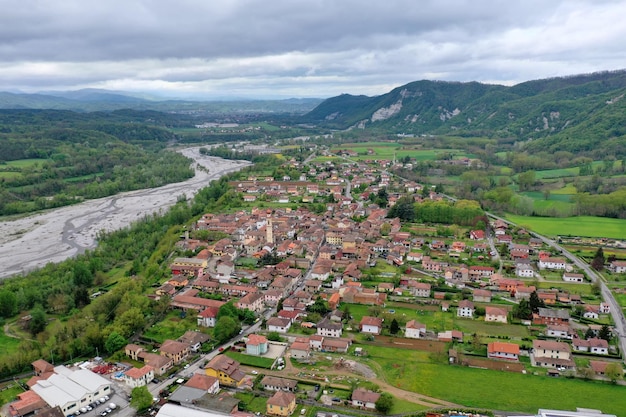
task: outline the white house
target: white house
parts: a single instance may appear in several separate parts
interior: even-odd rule
[[[145,365],[141,368],[136,368],[134,367],[124,372],[123,378],[125,382],[129,387],[134,388],[148,385],[154,378],[154,368],[148,365]]]
[[[324,336],[340,338],[342,334],[342,324],[340,323],[334,322],[327,318],[325,318],[317,324],[317,335]]]
[[[538,265],[540,269],[547,269],[562,270],[566,269],[567,264],[565,259],[561,258],[547,257],[549,258],[540,259]]]
[[[413,296],[419,297],[423,297],[427,298],[430,297],[431,293],[431,284],[418,282],[416,282],[412,285],[410,285],[410,290]]]
[[[376,334],[380,334],[382,330],[383,319],[379,317],[363,316],[359,326],[362,333]]]
[[[546,328],[546,335],[547,337],[563,339],[567,339],[572,340],[574,332],[569,326],[557,325],[552,325],[548,324]]]
[[[459,303],[457,310],[457,316],[460,317],[472,318],[475,310],[473,302],[472,302],[468,300],[461,300]]]
[[[198,326],[203,327],[215,327],[217,314],[219,309],[216,307],[207,307],[197,315],[197,322]]]
[[[513,361],[518,361],[519,359],[520,348],[519,345],[513,343],[497,342],[493,342],[488,344],[488,358],[493,359],[501,359]]]
[[[485,322],[494,322],[507,323],[508,312],[506,309],[489,306],[485,307]]]
[[[596,354],[608,355],[608,343],[605,339],[593,338],[587,340],[578,338],[572,340],[572,345],[575,351],[584,352],[588,352]]]
[[[534,270],[531,265],[527,264],[517,264],[516,269],[516,276],[521,277],[532,278],[534,275]]]
[[[277,317],[273,317],[267,320],[267,327],[269,332],[287,333],[291,325],[291,320]]]
[[[568,282],[573,282],[580,283],[584,282],[584,274],[572,273],[568,272],[564,272],[562,277],[563,281]]]
[[[406,325],[405,332],[405,337],[410,338],[421,338],[426,332],[426,327],[425,325],[414,320],[410,320]]]
[[[352,396],[352,404],[354,407],[358,407],[373,410],[375,410],[375,405],[376,401],[380,398],[380,394],[372,391],[360,388],[358,388],[353,391]]]
[[[609,270],[610,270],[614,273],[626,273],[626,261],[619,261],[615,260],[609,264]]]

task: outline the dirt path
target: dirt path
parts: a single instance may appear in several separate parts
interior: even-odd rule
[[[461,407],[460,405],[396,387],[384,380],[382,368],[377,364],[373,363],[377,369],[373,369],[376,377],[366,379],[378,385],[381,390],[389,393],[397,398],[430,408],[447,407]],[[268,370],[263,371],[264,374],[279,377],[291,377],[296,379],[303,380],[316,384],[323,384],[326,382],[301,376],[302,370],[293,366],[289,357],[287,355],[285,367],[282,371]],[[348,377],[363,376],[359,373],[353,372],[347,369],[340,369],[336,370],[328,370],[320,372],[320,376],[341,376]],[[340,381],[334,383],[330,377],[329,379],[334,386],[343,387],[349,390],[351,387]],[[248,367],[243,367],[244,371]],[[255,368],[248,368],[251,370]]]

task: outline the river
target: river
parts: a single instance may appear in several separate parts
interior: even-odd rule
[[[101,231],[112,231],[125,227],[147,215],[166,209],[173,205],[181,195],[192,196],[199,190],[205,187],[213,180],[249,165],[248,161],[234,161],[201,155],[198,147],[181,149],[182,154],[194,160],[195,176],[187,181],[166,185],[158,188],[137,190],[99,199],[89,200],[79,204],[42,212],[12,221],[0,222],[0,279],[25,273],[44,266],[50,262],[59,262],[97,246],[96,236]]]

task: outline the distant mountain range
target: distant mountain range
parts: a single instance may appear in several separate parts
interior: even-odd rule
[[[48,91],[44,93],[31,94],[8,92],[0,92],[0,109],[44,109],[69,110],[81,112],[108,111],[124,109],[184,112],[229,113],[275,113],[301,115],[311,110],[323,100],[314,98],[274,100],[221,100],[211,101],[177,100],[164,99],[153,96],[121,91],[114,91],[99,89],[84,89],[72,91]]]
[[[626,148],[626,70],[621,70],[525,82],[511,87],[468,82],[416,81],[394,89],[386,94],[374,97],[343,95],[327,99],[303,117],[302,121],[324,127],[338,129],[362,128],[404,134],[452,134],[462,136],[485,136],[525,142],[524,147],[531,151],[550,151],[565,150],[573,152],[593,151],[602,143],[602,152],[610,152],[614,155],[625,155]]]

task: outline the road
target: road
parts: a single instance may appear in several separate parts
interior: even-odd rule
[[[0,222],[0,279],[30,271],[44,266],[50,262],[59,262],[93,248],[97,245],[97,236],[102,231],[112,231],[125,227],[146,216],[166,209],[175,204],[178,198],[183,195],[190,197],[213,180],[249,165],[248,161],[233,161],[201,155],[198,148],[189,148],[179,151],[184,155],[194,160],[193,167],[196,173],[194,177],[186,181],[151,189],[137,190],[95,200],[89,200],[79,204],[47,211],[12,221]]]

